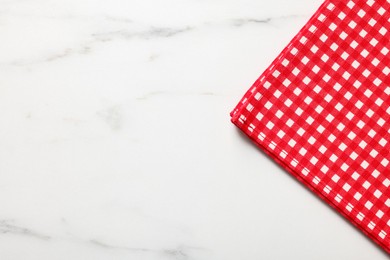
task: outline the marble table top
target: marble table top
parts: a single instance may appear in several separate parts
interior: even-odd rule
[[[387,259],[387,255],[350,224],[257,149],[230,122],[229,113],[244,93],[321,4],[322,0],[216,0],[210,1],[196,0],[114,0],[108,1],[86,0],[0,0],[0,260],[107,260],[184,260],[333,259]]]

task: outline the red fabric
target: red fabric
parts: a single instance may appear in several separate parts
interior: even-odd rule
[[[311,19],[254,84],[231,113],[233,123],[247,135],[263,150],[292,174],[349,220],[390,254],[390,80],[389,76],[390,70],[390,2],[385,0],[353,0],[349,1],[327,0]]]

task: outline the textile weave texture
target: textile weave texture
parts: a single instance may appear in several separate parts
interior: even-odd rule
[[[390,0],[353,0],[347,1],[327,0],[246,93],[231,113],[231,121],[256,143],[260,148],[378,244],[390,254],[390,81],[389,77],[390,69]]]

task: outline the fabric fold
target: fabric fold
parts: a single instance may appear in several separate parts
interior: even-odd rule
[[[327,0],[250,88],[230,114],[232,122],[246,134],[252,141],[289,172],[335,209],[390,254],[390,153],[390,54],[390,2],[385,0],[355,0],[345,1]]]

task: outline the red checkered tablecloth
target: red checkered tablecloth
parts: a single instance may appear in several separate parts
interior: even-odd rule
[[[389,75],[390,71],[390,1],[382,0],[353,0],[347,1],[327,0],[249,90],[231,113],[232,121],[264,151],[377,243],[390,253],[390,81]]]

